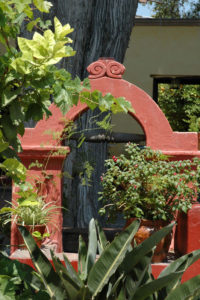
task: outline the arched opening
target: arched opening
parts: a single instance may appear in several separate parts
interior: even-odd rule
[[[92,217],[99,220],[100,224],[105,228],[111,228],[106,232],[111,236],[116,232],[117,228],[122,228],[124,224],[124,219],[120,216],[115,224],[108,224],[105,217],[101,217],[98,213],[101,204],[98,200],[101,189],[101,184],[100,177],[105,171],[104,161],[113,155],[117,156],[124,152],[124,147],[127,142],[134,142],[142,146],[146,144],[146,137],[143,129],[137,120],[130,114],[121,113],[115,114],[103,114],[96,110],[95,116],[88,111],[80,116],[74,123],[74,133],[70,134],[70,138],[65,141],[65,145],[69,146],[71,151],[65,162],[64,167],[63,190],[63,204],[68,210],[63,212],[63,247],[65,252],[72,252],[76,251],[78,242],[78,235],[81,233],[87,235],[87,230],[89,222]],[[100,125],[103,125],[103,129]]]
[[[124,147],[127,142],[132,142],[136,143],[141,146],[144,146],[146,143],[146,139],[144,131],[142,127],[139,123],[131,114],[119,113],[117,114],[112,114],[111,120],[111,124],[113,127],[112,131],[116,134],[116,141],[112,143],[109,143],[108,150],[109,157],[112,157],[113,155],[117,156],[124,152]]]

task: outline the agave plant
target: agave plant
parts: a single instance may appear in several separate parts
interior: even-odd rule
[[[92,219],[89,225],[89,237],[88,248],[80,236],[79,240],[78,273],[73,269],[66,255],[64,255],[65,267],[61,261],[51,252],[54,268],[43,253],[37,246],[31,236],[25,228],[21,225],[20,230],[31,256],[38,275],[43,282],[50,299],[68,300],[98,300],[102,299],[115,300],[140,300],[144,299],[157,300],[172,300],[197,299],[200,294],[200,274],[181,285],[181,280],[182,276],[186,269],[200,257],[200,250],[196,250],[191,253],[179,258],[163,270],[157,279],[154,279],[151,273],[151,260],[155,247],[160,240],[171,231],[174,224],[170,224],[161,230],[156,232],[141,244],[132,248],[130,244],[139,226],[138,219],[127,228],[110,243],[107,240],[104,233],[96,222]]]

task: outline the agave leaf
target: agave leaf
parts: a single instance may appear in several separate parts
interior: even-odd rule
[[[122,286],[118,296],[116,300],[125,300],[126,299],[125,294],[125,290],[124,286]]]
[[[137,220],[128,227],[118,236],[114,240],[103,252],[100,257],[94,265],[89,274],[87,284],[94,297],[100,292],[107,283],[109,279],[115,272],[119,266],[122,262],[126,254],[132,240],[139,227],[140,222]]]
[[[103,253],[102,252],[106,247],[109,243],[104,232],[100,226],[99,225],[99,224],[97,220],[95,220],[95,224],[97,229],[98,237],[98,246],[99,254]]]
[[[79,242],[78,259],[78,273],[82,281],[86,276],[85,273],[85,269],[87,254],[87,248],[85,243],[82,237],[83,236],[79,236]]]
[[[142,258],[134,267],[132,271],[130,273],[129,272],[130,276],[127,275],[126,283],[126,289],[129,295],[129,296],[133,296],[134,294],[140,286],[141,284],[145,284],[152,280],[151,277],[151,268],[148,267],[151,265],[151,260],[153,255],[153,251],[152,251],[143,256]]]
[[[175,300],[175,299],[179,300],[193,299],[197,299],[196,297],[200,296],[200,275],[198,275],[178,286],[168,294],[165,300]]]
[[[125,289],[128,296],[130,297],[135,293],[136,289],[136,284],[134,278],[134,272],[133,275],[131,271],[127,276],[126,274],[125,280],[126,278],[125,283]]]
[[[37,292],[37,293],[34,298],[30,299],[33,300],[31,299],[36,300],[49,300],[50,298],[49,294],[45,291],[41,291]],[[28,300],[27,295],[26,295],[24,299],[22,298],[19,300]]]
[[[77,296],[79,292],[80,288],[79,284],[73,279],[72,278],[67,270],[63,265],[59,259],[54,255],[52,251],[51,250],[51,255],[52,259],[56,272],[60,278],[60,279],[63,283],[63,285],[68,296],[68,299],[73,300],[71,299],[76,299]]]
[[[76,300],[90,300],[92,299],[91,294],[87,286],[83,286],[80,290],[76,298]]]
[[[123,279],[124,278],[124,274],[122,272],[122,274],[118,276],[116,281],[115,281],[113,285],[111,284],[110,288],[108,290],[107,294],[107,298],[110,299],[108,298],[115,294],[116,291],[119,285]]]
[[[143,284],[151,281],[154,280],[154,276],[152,274],[152,268],[150,263],[148,266],[148,269],[146,273],[145,273],[141,283],[141,286]]]
[[[4,207],[0,209],[0,214],[10,213],[14,211],[14,209],[10,207]]]
[[[176,278],[180,276],[179,272],[175,273],[173,273],[165,276],[161,278],[154,280],[146,284],[141,286],[134,294],[130,299],[131,300],[141,300],[145,299],[150,296],[154,293],[158,291],[165,286],[167,286],[171,281],[176,280]],[[175,297],[173,300],[176,299]]]
[[[10,300],[14,300],[15,298],[15,285],[13,281],[12,282],[12,277],[11,277],[4,275],[0,275],[0,299]]]
[[[166,275],[172,272],[179,271],[184,271],[197,260],[200,258],[200,248],[199,250],[195,250],[190,253],[183,256],[182,256],[171,263],[160,273],[159,277],[165,276]]]
[[[180,271],[184,272],[187,268],[200,258],[200,249],[198,250],[192,251],[192,252],[183,256],[182,256],[171,263],[160,273],[159,278],[169,274],[172,272]]]
[[[35,267],[41,276],[48,293],[49,293],[50,297],[54,299],[61,300],[67,299],[65,293],[63,289],[63,286],[60,280],[60,278],[55,272],[51,264],[47,258],[43,253],[38,247],[35,242],[33,238],[26,228],[22,226],[19,226],[18,228],[24,239],[24,241],[30,254]]]
[[[80,287],[82,287],[84,285],[77,273],[70,262],[65,254],[63,254],[64,261],[65,263],[66,269],[68,273],[71,277],[79,286]]]
[[[189,266],[190,266],[196,261],[200,258],[200,250],[196,250],[192,252],[181,257],[177,259],[165,268],[160,274],[158,278],[160,278],[169,274],[173,272],[175,272],[179,271],[180,272],[180,276],[175,282],[175,280],[163,289],[163,295],[167,295],[169,292],[170,291],[176,287],[181,280],[183,274]]]
[[[96,231],[95,222],[93,218],[90,220],[89,227],[89,237],[88,248],[86,261],[85,268],[85,273],[84,271],[85,278],[82,280],[86,280],[90,271],[94,264],[96,259],[97,249],[97,235]]]
[[[175,223],[171,223],[160,230],[152,234],[149,238],[145,240],[131,251],[128,253],[122,265],[123,269],[126,273],[129,273],[138,262],[157,245],[163,237],[167,235],[172,229]]]
[[[60,277],[60,274],[64,275],[64,279],[68,280],[73,287],[78,290],[81,287],[79,286],[83,286],[83,284],[80,285],[80,279],[77,283],[77,279],[78,275],[76,278],[72,278],[69,273],[68,269],[63,265],[59,258],[55,256],[55,255],[52,250],[51,253],[51,255],[54,266],[57,273]],[[73,268],[72,265],[71,267]]]

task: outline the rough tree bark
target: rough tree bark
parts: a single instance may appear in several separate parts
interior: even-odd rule
[[[73,40],[73,47],[77,52],[73,58],[68,58],[63,60],[60,65],[69,71],[73,77],[78,76],[82,79],[87,76],[86,68],[91,62],[95,61],[100,57],[112,57],[122,63],[127,49],[134,22],[138,0],[52,0],[53,8],[50,15],[52,20],[55,15],[64,24],[68,23],[75,29],[71,36]],[[76,149],[76,142],[72,142],[74,146],[71,154],[71,158],[67,160],[65,167],[74,179],[65,179],[64,192],[67,202],[69,211],[64,220],[64,226],[77,227],[82,228],[87,227],[89,220],[93,217],[98,218],[98,193],[100,182],[100,176],[104,170],[103,166],[107,151],[107,143],[91,143],[85,142],[80,149]],[[91,186],[82,186],[79,177],[80,168],[88,159],[95,168],[92,178]],[[92,113],[89,111],[84,114],[79,122],[79,129],[92,128],[95,126],[91,121]]]
[[[96,60],[100,57],[114,57],[118,62],[123,62],[128,45],[134,22],[137,6],[137,0],[66,0],[50,0],[53,4],[53,8],[51,11],[51,18],[56,15],[63,24],[68,23],[75,29],[71,36],[73,40],[73,46],[77,53],[73,58],[63,60],[61,66],[67,69],[73,76],[77,75],[82,79],[87,75],[86,70],[87,66],[92,62]]]

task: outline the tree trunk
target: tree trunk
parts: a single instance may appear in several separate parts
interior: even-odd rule
[[[51,19],[56,15],[63,25],[68,23],[75,29],[71,36],[73,40],[72,46],[77,52],[74,57],[63,59],[59,66],[65,68],[71,73],[73,77],[78,76],[82,79],[88,76],[86,69],[89,64],[101,57],[112,57],[116,60],[122,63],[127,49],[134,22],[137,6],[137,0],[52,0],[53,8],[50,15]],[[107,156],[107,142],[97,143],[92,143],[86,142],[77,150],[77,142],[73,140],[73,150],[66,162],[65,167],[67,171],[73,178],[73,180],[69,178],[64,180],[64,197],[67,202],[68,210],[64,219],[64,226],[77,227],[82,228],[87,227],[89,222],[92,217],[98,218],[98,192],[100,188],[100,177],[104,170],[104,161]],[[88,160],[94,168],[91,185],[81,185],[80,172],[83,172],[81,176],[87,181],[85,177],[86,169],[84,169],[84,165]],[[93,112],[89,111],[81,117],[78,126],[80,130],[96,127],[90,120],[93,116]],[[84,170],[80,170],[82,165]],[[98,118],[102,119],[102,115]]]
[[[127,49],[134,22],[137,6],[137,0],[64,0],[52,0],[53,7],[50,15],[53,20],[53,16],[57,16],[63,25],[64,24],[68,23],[75,29],[71,36],[73,40],[72,46],[77,52],[75,56],[71,58],[62,59],[61,66],[68,70],[73,76],[78,76],[82,79],[87,76],[86,69],[89,64],[101,57],[112,57],[122,63]]]

